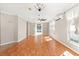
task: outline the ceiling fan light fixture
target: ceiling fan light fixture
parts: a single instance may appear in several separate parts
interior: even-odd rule
[[[44,4],[40,3],[37,3],[35,6],[35,8],[39,11],[43,10],[45,8]]]

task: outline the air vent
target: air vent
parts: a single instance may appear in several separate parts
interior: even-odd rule
[[[61,19],[62,18],[58,18],[58,19],[55,20],[57,21]]]

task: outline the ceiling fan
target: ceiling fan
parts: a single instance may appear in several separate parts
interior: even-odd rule
[[[41,11],[45,8],[45,5],[41,3],[37,3],[34,7],[40,12]]]
[[[44,18],[40,18],[40,16],[42,17],[41,14],[43,14],[43,12],[41,12],[46,7],[45,4],[42,3],[38,3],[34,5],[34,8],[38,11],[39,11],[37,12],[38,14],[37,16],[39,17],[39,18],[37,19],[38,21],[46,21],[47,19]],[[32,8],[28,8],[30,11],[32,11]],[[39,13],[38,12],[39,12]]]

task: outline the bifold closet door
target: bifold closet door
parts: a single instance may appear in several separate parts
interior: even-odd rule
[[[15,22],[16,17],[11,15],[3,14],[1,16],[1,44],[6,44],[11,43],[15,41],[15,35],[14,37],[15,33],[15,25],[16,27]]]
[[[26,38],[27,36],[27,24],[26,20],[20,17],[18,17],[18,41],[20,41]]]
[[[28,22],[28,36],[35,36],[35,23]]]

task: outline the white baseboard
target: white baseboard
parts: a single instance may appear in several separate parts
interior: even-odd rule
[[[57,41],[70,49],[76,53],[79,54],[79,52],[75,50],[69,46],[67,45],[63,42],[59,40],[55,39]]]
[[[21,39],[16,42],[19,42],[23,40],[25,39]]]
[[[16,42],[19,42],[25,39],[26,37],[20,39]]]
[[[17,41],[12,41],[4,43],[2,43],[0,44],[1,46],[4,45],[11,44],[12,43],[19,42],[23,40],[25,40],[23,39],[25,38],[21,39]]]
[[[12,44],[10,43],[15,43],[15,41],[9,41],[11,42],[2,43],[0,44],[1,46],[3,45]]]

